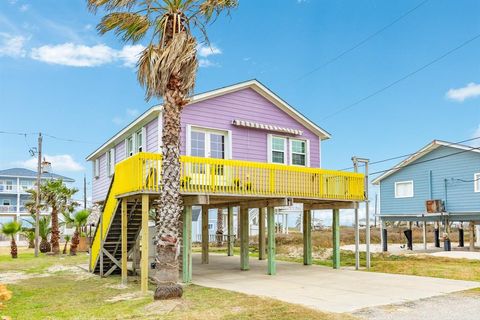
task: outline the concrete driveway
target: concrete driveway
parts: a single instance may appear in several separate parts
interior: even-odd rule
[[[210,254],[210,264],[202,266],[200,254],[193,254],[193,283],[198,285],[229,290],[248,294],[273,298],[287,302],[298,304],[323,311],[338,312],[350,312],[369,307],[406,302],[459,291],[480,287],[480,283],[476,282],[463,281],[424,277],[388,274],[358,271],[344,269],[336,270],[327,267],[317,266],[304,266],[300,264],[277,261],[277,275],[273,276],[266,275],[266,261],[260,261],[250,257],[250,271],[239,271],[240,262],[238,256],[231,257]]]

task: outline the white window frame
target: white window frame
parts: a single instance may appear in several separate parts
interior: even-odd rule
[[[108,177],[111,177],[113,175],[115,166],[115,150],[116,149],[112,148],[106,153],[107,165],[107,173]]]
[[[480,192],[480,173],[474,173],[474,192],[476,193]]]
[[[225,147],[224,154],[224,159],[232,159],[233,152],[232,135],[231,130],[227,130],[214,128],[197,126],[191,125],[186,125],[186,155],[191,156],[191,131],[201,132],[205,133],[205,157],[210,158],[210,133],[216,134],[220,134],[225,136],[224,147]]]
[[[394,194],[395,198],[410,198],[414,197],[414,181],[412,180],[407,180],[405,181],[399,181],[395,182]],[[412,188],[412,190],[411,195],[402,196],[398,196],[397,192],[397,188],[398,184],[407,184],[407,183],[411,184]]]
[[[282,163],[273,162],[273,157],[272,155],[273,151],[280,152],[280,150],[273,150],[273,138],[278,138],[283,140],[284,142],[284,151],[283,149],[284,155],[284,160],[283,164],[287,166],[288,162],[288,148],[287,150],[288,143],[288,139],[287,137],[269,134],[268,137],[268,143],[267,147],[268,153],[268,162],[271,163],[278,164],[282,164]]]
[[[142,127],[142,128],[136,131],[133,136],[134,136],[134,154],[140,152],[146,152],[146,131],[145,127]],[[139,135],[141,135],[141,145],[138,137]],[[141,147],[141,151],[140,149]]]
[[[95,159],[93,164],[94,178],[99,178],[100,176],[100,158],[96,158],[98,159]]]
[[[135,135],[130,135],[132,136],[128,136],[125,140],[125,157],[127,158],[135,154]],[[129,142],[130,138],[132,141],[132,149],[133,150],[129,151]]]
[[[309,161],[310,155],[309,140],[303,139],[292,138],[290,139],[289,140],[289,161],[290,165],[295,166],[304,167],[308,167],[310,166],[310,162]],[[300,141],[305,143],[305,165],[303,165],[293,164],[293,153],[294,155],[293,148],[293,141]]]

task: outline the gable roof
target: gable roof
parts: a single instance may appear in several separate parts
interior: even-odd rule
[[[37,172],[35,171],[24,168],[9,168],[11,169],[0,170],[0,177],[12,177],[17,178],[15,177],[26,178],[36,178],[37,176]],[[62,180],[65,182],[75,182],[75,180],[71,178],[56,174],[52,173],[43,173],[41,177],[43,178],[41,179],[50,178],[55,179]]]
[[[415,161],[436,149],[443,146],[445,147],[449,147],[461,150],[480,153],[480,146],[478,148],[460,144],[447,142],[448,141],[437,140],[433,140],[433,141],[421,149],[399,163],[391,169],[376,178],[372,180],[372,184],[379,184],[380,181],[393,174],[400,170],[404,167]]]
[[[256,79],[253,79],[213,90],[192,96],[191,100],[187,106],[196,103],[219,96],[234,92],[248,88],[251,88],[269,101],[283,111],[317,135],[322,141],[330,138],[331,134],[320,127],[282,99],[272,91]],[[162,105],[158,105],[149,109],[112,137],[96,150],[86,157],[86,160],[89,161],[103,153],[118,140],[124,138],[127,132],[139,124],[158,115],[163,109]]]

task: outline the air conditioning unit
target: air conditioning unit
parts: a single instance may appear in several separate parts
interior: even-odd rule
[[[444,204],[442,200],[436,199],[434,200],[427,200],[426,203],[426,212],[429,213],[435,213],[444,212]]]

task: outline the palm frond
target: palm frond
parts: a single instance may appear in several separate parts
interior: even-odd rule
[[[123,41],[127,42],[128,41],[137,42],[143,38],[148,31],[150,27],[150,23],[149,19],[145,16],[137,13],[123,12],[113,12],[103,17],[97,28],[100,34],[104,34],[110,31],[115,30],[115,35],[121,37]]]
[[[87,5],[90,11],[95,12],[99,9],[97,8],[103,7],[108,11],[119,9],[127,9],[127,10],[133,7],[139,1],[137,0],[87,0]]]
[[[22,227],[21,223],[15,221],[11,221],[11,222],[4,223],[1,225],[0,232],[7,236],[13,236],[20,232]]]
[[[177,84],[184,95],[189,95],[193,90],[195,82],[195,76],[198,66],[196,55],[196,40],[186,32],[182,32],[175,35],[167,45],[163,47],[159,45],[150,45],[141,53],[138,65],[138,80],[142,86],[146,89],[146,96],[147,100],[153,97],[161,97],[165,95],[167,91],[167,86],[173,76],[181,82]],[[180,107],[188,102],[185,101],[179,101]]]
[[[215,18],[225,11],[229,14],[230,10],[235,8],[239,5],[237,0],[206,0],[200,4],[199,9],[200,13],[202,14],[204,18],[207,23],[213,18]]]

